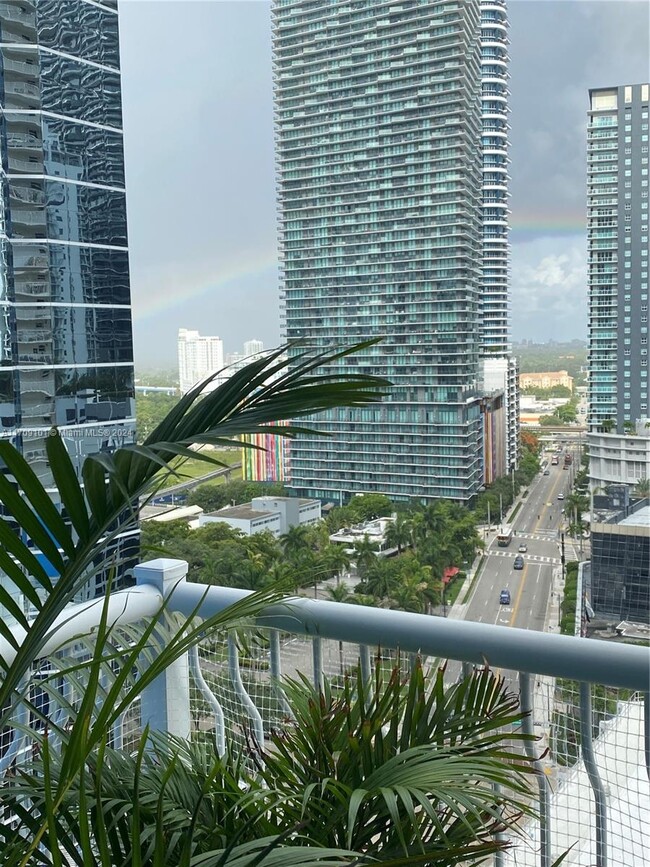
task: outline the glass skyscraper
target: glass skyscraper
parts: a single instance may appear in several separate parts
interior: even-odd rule
[[[44,444],[50,427],[57,425],[78,468],[86,455],[134,439],[133,359],[120,83],[117,4],[111,0],[90,3],[83,0],[22,0],[0,3],[0,148],[1,154],[0,271],[0,435],[17,444],[44,484],[51,480]]]
[[[301,438],[291,448],[291,485],[302,495],[341,500],[355,492],[383,492],[393,497],[470,499],[482,484],[480,393],[482,243],[481,58],[481,13],[479,0],[460,2],[381,3],[374,0],[340,0],[326,4],[300,0],[278,0],[273,5],[274,63],[282,296],[285,336],[317,350],[381,335],[383,342],[341,362],[345,370],[384,375],[395,384],[390,396],[379,405],[355,410],[338,410],[318,419],[318,428],[334,436]]]
[[[650,84],[591,89],[588,128],[588,196],[589,332],[588,365],[589,428],[593,431],[612,429],[622,434],[640,419],[648,417],[649,389],[648,383],[649,209],[648,200]]]

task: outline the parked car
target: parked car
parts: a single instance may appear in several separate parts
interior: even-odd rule
[[[513,567],[515,570],[522,570],[524,567],[524,559],[521,555],[517,555],[515,558],[514,562]]]
[[[520,543],[518,547],[518,551],[521,553],[526,553],[527,551],[527,544],[525,543]]]
[[[509,589],[501,589],[500,596],[500,604],[505,605],[509,605],[511,601],[511,597]]]
[[[550,475],[550,471],[549,469],[545,469],[543,472],[543,475],[546,476]]]
[[[558,500],[564,500],[564,494],[560,493],[557,497]]]

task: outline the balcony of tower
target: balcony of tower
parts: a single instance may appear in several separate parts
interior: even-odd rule
[[[483,54],[481,61],[481,69],[482,79],[485,80],[493,75],[500,82],[507,83],[507,69],[510,59],[504,51],[498,54]]]

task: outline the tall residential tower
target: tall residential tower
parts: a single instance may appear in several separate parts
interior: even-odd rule
[[[180,328],[178,334],[178,345],[179,382],[181,394],[184,394],[199,382],[208,376],[222,370],[224,366],[223,340],[215,336],[203,336],[197,331]],[[216,387],[216,380],[211,384],[212,388]]]
[[[398,4],[365,0],[322,4],[301,0],[277,0],[273,5],[274,57],[282,294],[286,337],[319,349],[382,335],[384,341],[340,363],[347,372],[364,371],[385,376],[395,384],[390,396],[378,406],[329,412],[317,425],[334,436],[302,438],[291,445],[291,484],[302,495],[342,500],[353,492],[383,492],[393,497],[470,499],[482,485],[481,407],[482,169],[481,134],[481,13],[479,0],[455,4],[444,0]]]
[[[49,429],[57,424],[77,468],[86,455],[134,439],[133,359],[124,172],[117,8],[115,2],[32,0],[0,4],[0,301],[0,435],[17,444],[44,484],[52,480],[44,446]]]
[[[486,392],[503,391],[505,448],[505,467],[508,471],[517,467],[519,454],[519,397],[517,361],[511,356],[509,302],[509,212],[508,167],[509,125],[508,20],[505,0],[481,0],[482,88],[483,211],[482,282],[481,286],[482,364],[483,387]]]
[[[648,303],[649,213],[648,207],[649,133],[649,84],[638,84],[591,89],[588,131],[588,251],[589,275],[589,426],[592,431],[623,431],[633,429],[637,420],[648,417]]]

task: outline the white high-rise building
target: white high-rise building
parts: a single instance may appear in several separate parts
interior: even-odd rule
[[[485,392],[499,390],[504,392],[506,468],[510,470],[517,467],[519,456],[519,397],[517,360],[511,356],[509,302],[509,231],[508,222],[509,178],[508,171],[509,125],[508,20],[505,0],[481,0],[481,41],[483,184],[483,228],[481,312],[482,374]]]
[[[589,346],[588,423],[590,431],[622,434],[631,431],[638,420],[648,416],[650,397],[648,366],[648,262],[650,258],[648,190],[650,83],[590,89],[587,157]]]
[[[243,354],[245,358],[256,355],[264,351],[264,345],[262,341],[256,339],[252,339],[244,342],[243,349]]]
[[[178,346],[179,380],[181,393],[185,394],[192,386],[209,375],[223,369],[224,363],[223,341],[217,336],[203,336],[197,331],[180,328],[178,335]],[[217,384],[215,380],[213,388]]]

